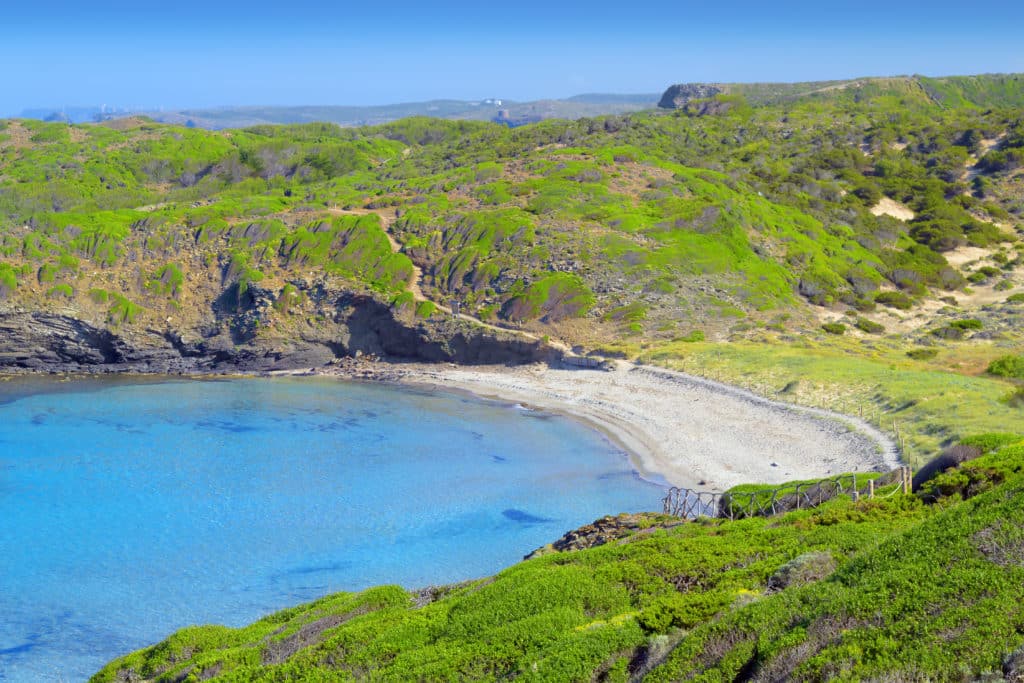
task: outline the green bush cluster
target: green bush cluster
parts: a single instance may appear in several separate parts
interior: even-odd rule
[[[1019,379],[1024,379],[1024,355],[1006,355],[991,362],[987,369],[990,374],[1003,377]]]

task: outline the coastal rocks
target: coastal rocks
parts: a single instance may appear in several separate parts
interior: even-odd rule
[[[112,333],[67,316],[44,313],[0,314],[0,366],[11,366],[29,369],[43,369],[49,365],[89,365],[120,362],[124,360],[125,345]]]
[[[555,542],[540,548],[525,556],[527,560],[557,552],[570,552],[598,546],[641,533],[650,533],[657,529],[669,528],[686,522],[677,518],[655,513],[636,513],[602,517],[590,524],[568,532]]]
[[[367,296],[346,295],[337,301],[336,321],[342,324],[344,331],[337,341],[345,355],[354,356],[358,354],[427,362],[455,362],[468,365],[481,364],[520,364],[550,359],[551,350],[540,341],[532,341],[482,328],[462,320],[444,318],[411,324],[401,321],[391,307]]]
[[[658,104],[659,108],[674,109],[679,109],[684,107],[693,100],[710,98],[725,92],[725,87],[715,84],[693,83],[684,83],[670,86],[665,92]]]
[[[340,358],[365,356],[427,362],[455,362],[465,364],[521,364],[553,359],[554,351],[544,343],[476,326],[466,321],[446,318],[426,321],[404,320],[394,308],[370,296],[339,291],[328,292],[304,331],[276,333],[262,329],[271,315],[273,300],[268,290],[253,288],[254,292],[205,328],[166,329],[102,328],[68,315],[40,312],[0,312],[0,370],[39,372],[129,372],[169,374],[219,372],[260,372],[322,367]]]

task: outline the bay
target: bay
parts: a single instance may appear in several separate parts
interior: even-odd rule
[[[241,626],[273,611],[335,592],[388,583],[414,588],[491,575],[565,532],[605,514],[659,509],[662,488],[635,475],[625,454],[599,434],[567,418],[452,394],[314,378],[275,379],[12,381],[0,389],[0,677],[1,681],[84,680],[111,658],[158,641],[176,629],[201,622]]]

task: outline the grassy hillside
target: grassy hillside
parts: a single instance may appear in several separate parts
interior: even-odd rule
[[[816,509],[770,519],[702,520],[662,529],[665,519],[649,517],[649,528],[623,540],[580,552],[551,554],[521,563],[491,578],[411,593],[397,587],[381,587],[355,594],[338,594],[270,616],[242,630],[208,626],[188,628],[153,646],[110,664],[92,680],[497,680],[509,678],[558,681],[697,680],[964,680],[1003,672],[1004,660],[1021,672],[1024,626],[1017,607],[1024,596],[1024,497],[1024,444],[1020,436],[1002,435],[971,440],[992,452],[936,478],[918,495],[853,502],[843,497]]]

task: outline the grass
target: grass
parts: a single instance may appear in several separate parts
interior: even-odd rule
[[[957,349],[943,349],[930,361],[916,361],[906,356],[898,345],[866,355],[858,342],[843,343],[834,337],[828,344],[669,343],[641,352],[641,360],[750,387],[777,399],[828,408],[855,415],[863,415],[886,431],[893,432],[894,421],[907,446],[905,455],[910,465],[919,466],[940,447],[971,433],[1000,431],[1024,418],[1018,409],[1001,401],[1013,385],[982,373],[987,357],[999,353],[993,349],[981,352],[977,360],[965,359]],[[969,360],[973,366],[966,370],[953,364]]]

